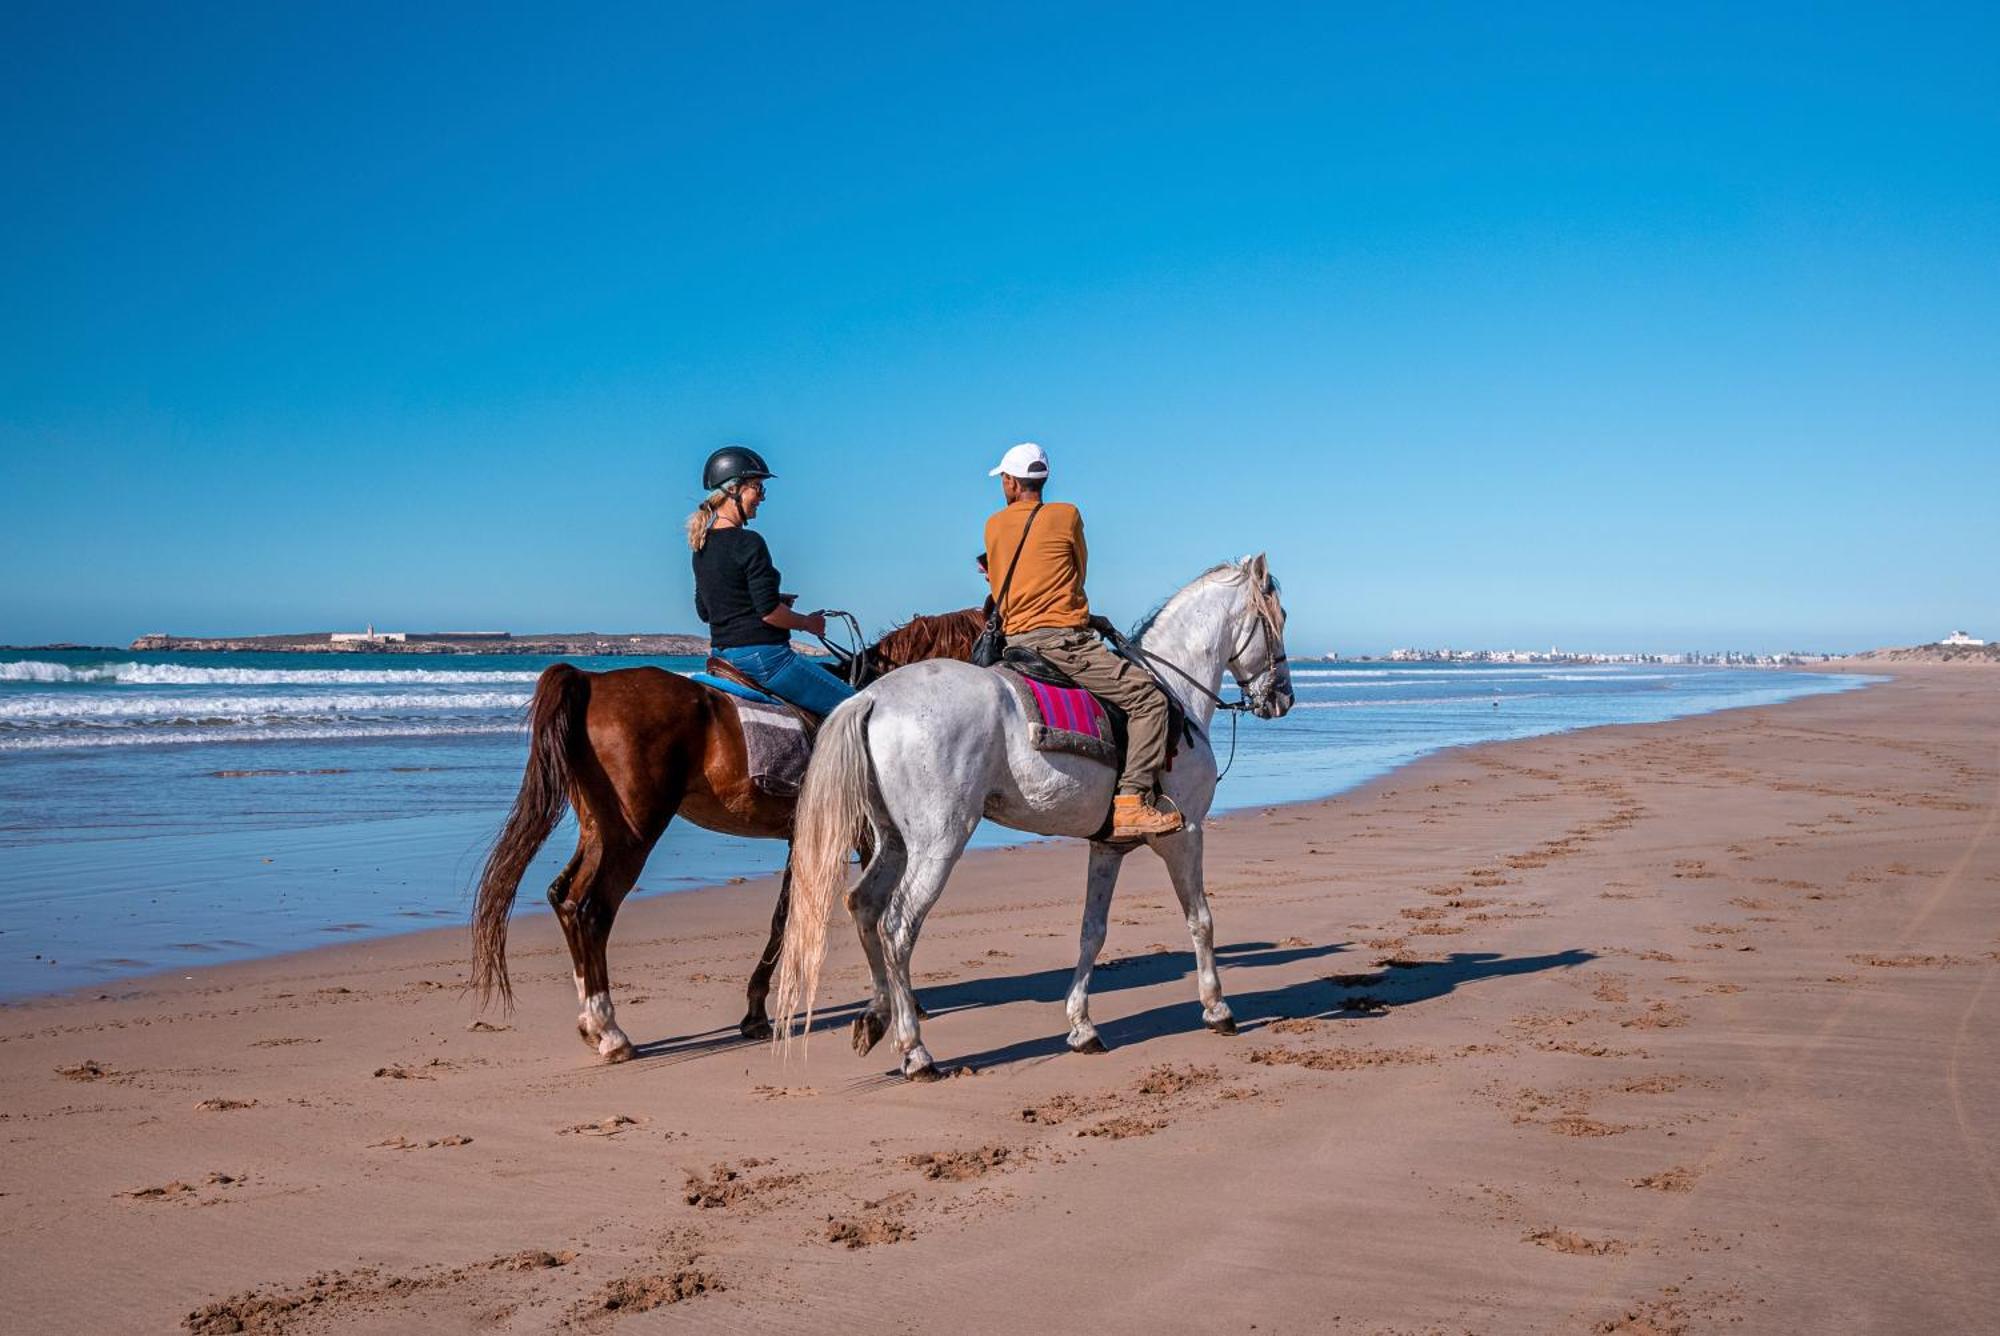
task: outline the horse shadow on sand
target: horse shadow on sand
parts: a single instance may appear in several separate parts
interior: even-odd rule
[[[1582,965],[1598,958],[1595,952],[1578,949],[1510,958],[1496,952],[1454,952],[1439,960],[1393,961],[1351,973],[1337,972],[1262,989],[1244,987],[1257,972],[1301,962],[1326,961],[1357,950],[1352,943],[1294,947],[1257,941],[1216,945],[1225,996],[1243,1034],[1283,1020],[1309,1018],[1363,1023],[1379,1019],[1397,1008],[1432,1000],[1487,981]],[[1004,976],[977,977],[921,986],[917,999],[933,1023],[961,1010],[1020,1002],[1045,1003],[1056,1009],[1048,1030],[1036,1037],[951,1059],[944,1065],[977,1070],[1065,1054],[1067,1026],[1060,1010],[1073,976],[1068,967]],[[1205,1028],[1193,986],[1195,959],[1190,949],[1100,960],[1092,975],[1092,999],[1125,990],[1180,982],[1188,996],[1134,1014],[1096,1022],[1101,1039],[1113,1048]],[[638,1058],[672,1063],[749,1045],[731,1027],[639,1045]],[[813,1033],[845,1029],[867,1004],[858,999],[815,1011]]]

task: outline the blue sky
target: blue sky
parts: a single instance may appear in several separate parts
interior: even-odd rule
[[[970,560],[995,491],[984,471],[1013,440],[1043,441],[1093,540],[1093,601],[1127,621],[1213,559],[1265,548],[1286,587],[1296,653],[1442,643],[1638,648],[1863,646],[1999,630],[2000,26],[1991,7],[1300,6],[664,7],[77,6],[11,3],[0,24],[0,641],[123,641],[142,631],[241,633],[345,626],[688,629],[694,625],[680,525],[707,451],[735,439],[764,449],[781,475],[761,525],[805,606],[850,606],[870,624],[977,600]]]

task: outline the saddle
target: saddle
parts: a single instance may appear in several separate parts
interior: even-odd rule
[[[720,656],[710,656],[706,662],[703,676],[720,679],[724,683],[747,689],[751,694],[747,698],[784,709],[796,717],[804,731],[809,745],[815,738],[823,717],[774,695],[760,683]],[[728,693],[741,696],[741,692]]]

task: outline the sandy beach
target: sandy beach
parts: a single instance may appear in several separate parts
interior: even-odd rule
[[[735,1036],[743,982],[766,930],[775,887],[763,880],[629,905],[612,942],[620,1015],[642,1057],[604,1068],[576,1041],[568,958],[547,915],[515,921],[516,1012],[479,1014],[464,993],[466,934],[443,929],[0,1008],[0,1210],[6,1326],[18,1331],[587,1331],[1925,1332],[1991,1329],[2000,1274],[2000,673],[1914,666],[1871,690],[1644,726],[1607,728],[1446,753],[1335,799],[1216,820],[1208,876],[1237,1037],[1202,1029],[1185,929],[1156,860],[1129,861],[1092,1007],[1110,1054],[1066,1054],[1060,1000],[1074,961],[1084,849],[1072,842],[977,854],[960,867],[916,958],[929,1046],[959,1077],[920,1087],[892,1078],[887,1048],[857,1060],[844,1031],[866,973],[844,917],[833,928],[821,1032],[788,1062]]]

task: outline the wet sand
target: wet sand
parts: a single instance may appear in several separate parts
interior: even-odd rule
[[[929,1048],[965,1075],[923,1087],[894,1080],[887,1048],[856,1059],[840,1026],[787,1063],[735,1037],[743,980],[762,941],[775,887],[767,881],[634,904],[612,941],[621,1023],[644,1046],[637,1062],[600,1068],[576,1039],[569,961],[546,915],[515,923],[516,1013],[480,1017],[463,993],[465,934],[441,930],[0,1009],[0,1292],[9,1329],[28,1331],[961,1331],[1925,1331],[1990,1329],[2000,1281],[2000,672],[1901,668],[1890,685],[1774,707],[1506,743],[1436,757],[1337,799],[1217,820],[1207,857],[1224,983],[1243,1033],[1224,1039],[1201,1028],[1185,928],[1156,861],[1130,859],[1092,1007],[1110,1054],[1067,1055],[1060,1001],[1074,957],[1084,849],[1067,843],[973,855],[947,891],[917,957]],[[840,921],[822,995],[837,1026],[866,987],[860,952]]]

